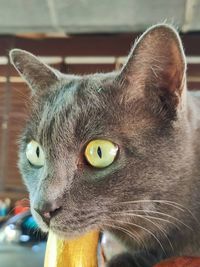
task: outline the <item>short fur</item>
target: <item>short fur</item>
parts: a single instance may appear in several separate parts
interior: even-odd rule
[[[64,75],[50,68],[29,53],[18,49],[11,50],[11,61],[30,86],[32,91],[30,119],[28,120],[20,142],[19,167],[30,194],[32,213],[43,230],[48,231],[49,227],[34,209],[40,207],[44,202],[59,203],[63,208],[51,219],[50,228],[59,236],[72,237],[96,228],[108,230],[127,246],[128,255],[119,256],[111,261],[109,266],[151,266],[163,258],[180,255],[199,255],[200,239],[199,223],[200,215],[199,202],[200,180],[200,146],[198,141],[200,136],[200,96],[186,90],[186,63],[181,41],[175,29],[169,25],[161,24],[150,28],[138,40],[132,49],[126,63],[120,71],[104,74],[100,73],[83,76]],[[89,141],[98,138],[110,140],[119,145],[119,153],[113,164],[104,169],[97,169],[89,166],[84,157],[84,149]],[[36,140],[43,148],[46,158],[46,165],[38,170],[28,163],[25,153],[26,145],[32,140]]]

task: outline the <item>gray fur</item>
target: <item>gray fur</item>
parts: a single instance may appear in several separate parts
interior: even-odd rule
[[[50,69],[46,72],[43,64],[34,57],[26,52],[16,50],[11,53],[11,59],[14,65],[29,84],[34,84],[34,94],[31,99],[32,107],[29,119],[20,142],[19,165],[22,175],[30,194],[31,205],[33,214],[43,230],[48,231],[48,227],[33,209],[42,201],[55,201],[59,199],[62,203],[62,211],[52,218],[50,228],[61,236],[70,237],[81,234],[86,231],[98,228],[109,230],[124,243],[129,251],[144,250],[154,251],[163,257],[182,255],[199,255],[200,239],[199,231],[200,149],[198,141],[200,134],[200,96],[194,95],[186,90],[186,70],[185,58],[180,39],[175,29],[168,25],[163,24],[152,27],[140,37],[130,54],[127,62],[120,72],[82,76],[72,76],[59,74]],[[101,170],[93,168],[86,163],[83,155],[86,144],[91,140],[98,138],[110,140],[119,145],[119,154],[113,164],[106,168]],[[46,165],[39,169],[33,168],[26,159],[25,152],[26,144],[33,139],[40,143],[46,155]],[[136,241],[128,235],[127,230],[138,237]],[[37,64],[38,68],[32,68],[32,60]],[[129,211],[139,216],[127,215]],[[119,231],[120,227],[124,228],[126,233]],[[46,75],[42,77],[41,66]],[[40,76],[38,82],[36,77],[39,72]],[[34,81],[32,75],[29,70],[33,71]],[[138,200],[142,202],[130,203]]]

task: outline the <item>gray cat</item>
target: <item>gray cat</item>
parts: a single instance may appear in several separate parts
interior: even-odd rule
[[[24,180],[30,194],[32,212],[41,228],[46,232],[50,228],[58,235],[70,238],[94,229],[108,230],[126,247],[127,253],[116,256],[107,264],[114,267],[150,266],[164,258],[181,255],[199,255],[200,238],[199,225],[200,211],[199,207],[200,177],[200,145],[198,141],[200,136],[200,97],[196,94],[187,91],[186,80],[186,61],[180,38],[172,26],[160,24],[147,30],[136,42],[129,55],[127,62],[120,71],[104,74],[100,73],[84,76],[64,75],[46,65],[30,53],[17,49],[11,50],[10,57],[12,63],[31,88],[32,94],[30,101],[30,116],[20,142],[19,165]]]

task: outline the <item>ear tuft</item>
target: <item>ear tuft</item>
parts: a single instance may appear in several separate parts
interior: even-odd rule
[[[34,92],[47,89],[51,87],[57,82],[59,81],[59,79],[56,73],[53,69],[42,62],[36,57],[30,53],[26,51],[19,49],[12,49],[9,54],[11,63],[12,63],[22,78],[26,81],[29,86],[33,91]]]

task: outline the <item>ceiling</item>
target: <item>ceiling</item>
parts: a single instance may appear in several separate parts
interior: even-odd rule
[[[160,22],[166,21],[175,24],[182,32],[195,31],[200,31],[200,0],[113,0],[11,0],[0,0],[0,34],[33,33],[95,33],[131,32],[138,31],[142,31],[150,25]]]

